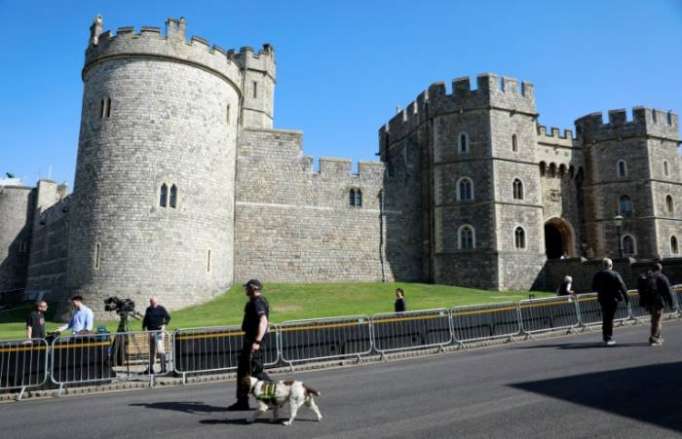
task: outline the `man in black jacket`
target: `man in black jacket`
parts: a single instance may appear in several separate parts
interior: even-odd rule
[[[164,331],[171,318],[166,309],[160,305],[157,297],[151,297],[149,301],[150,305],[146,310],[142,324],[142,330],[152,331],[149,335],[149,365],[146,374],[154,374],[154,365],[156,356],[158,352],[161,367],[161,374],[167,373],[167,365],[166,360]]]
[[[262,285],[258,279],[253,279],[244,284],[245,292],[249,299],[244,309],[244,315],[242,326],[244,333],[243,346],[238,358],[237,381],[237,402],[228,407],[228,411],[239,411],[250,410],[249,403],[250,381],[249,377],[254,377],[264,381],[270,381],[269,376],[264,372],[263,357],[263,346],[264,338],[268,332],[269,318],[269,305],[266,299],[261,295]]]
[[[649,301],[646,306],[651,316],[651,329],[649,341],[651,346],[660,346],[664,343],[661,335],[662,327],[662,318],[664,309],[666,304],[672,308],[673,304],[672,288],[668,279],[662,272],[662,264],[656,263],[652,271],[648,276],[650,280],[651,290],[649,293]]]
[[[604,342],[606,346],[611,346],[615,345],[615,340],[613,340],[613,322],[619,301],[624,301],[628,303],[627,287],[619,273],[613,270],[613,264],[612,260],[608,258],[604,258],[602,262],[602,270],[593,277],[592,289],[598,293],[598,300],[601,307],[603,319],[603,324],[602,329]]]

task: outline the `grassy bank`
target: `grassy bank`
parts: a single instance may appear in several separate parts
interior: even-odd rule
[[[275,322],[296,319],[389,312],[393,310],[394,289],[400,287],[405,290],[408,310],[447,307],[462,305],[492,303],[528,298],[528,292],[502,292],[472,289],[449,286],[413,283],[317,283],[315,284],[267,284],[264,293],[271,306],[271,320]],[[246,300],[242,287],[233,287],[230,291],[205,304],[187,308],[173,312],[170,329],[180,328],[237,324],[241,322],[243,307]],[[24,307],[11,311],[0,312],[0,339],[22,338],[24,334],[24,322],[30,307]],[[54,330],[58,325],[48,312],[48,331]],[[96,326],[105,325],[111,330],[115,330],[117,322],[96,322]],[[131,326],[135,329],[140,329],[140,322],[133,322]],[[144,312],[145,304],[137,304],[139,312]],[[539,297],[547,294],[533,293]]]

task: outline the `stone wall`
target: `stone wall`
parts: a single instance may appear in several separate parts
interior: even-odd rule
[[[383,165],[379,163],[360,163],[358,174],[352,174],[350,161],[338,159],[321,159],[319,172],[313,172],[312,159],[302,156],[300,132],[288,131],[244,129],[241,134],[238,152],[237,177],[237,196],[235,226],[235,279],[240,282],[254,277],[269,282],[375,281],[394,278],[390,266],[385,262],[382,250],[385,234],[385,217],[397,214],[391,211],[383,211],[380,200],[383,178]],[[362,193],[362,207],[350,207],[349,194],[351,189],[360,189]]]
[[[33,208],[35,201],[35,195],[32,188],[19,186],[0,186],[0,292],[24,288],[28,263]]]

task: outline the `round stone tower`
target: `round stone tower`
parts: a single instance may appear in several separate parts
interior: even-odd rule
[[[228,53],[199,37],[186,41],[184,18],[167,20],[165,36],[156,27],[143,27],[138,34],[132,27],[119,28],[116,35],[102,31],[102,19],[98,16],[92,26],[82,75],[84,86],[80,135],[69,241],[67,288],[72,294],[81,294],[95,310],[101,311],[103,298],[115,295],[134,299],[142,310],[149,295],[158,295],[162,303],[172,309],[204,301],[230,287],[233,277],[233,255],[236,146],[243,96],[243,66],[232,51]],[[256,56],[273,57],[272,50],[268,47]]]

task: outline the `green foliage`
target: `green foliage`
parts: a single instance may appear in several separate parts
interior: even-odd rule
[[[322,283],[304,284],[274,283],[265,285],[264,292],[271,306],[271,320],[278,323],[287,320],[350,315],[364,315],[393,311],[394,294],[395,288],[401,288],[405,291],[408,310],[412,310],[521,300],[528,298],[528,292],[503,292],[472,289],[441,285],[414,283]],[[242,288],[235,286],[226,293],[205,304],[186,308],[172,313],[170,329],[240,324],[246,299]],[[26,306],[12,311],[0,312],[0,339],[23,338],[25,332],[24,321],[31,307]],[[110,321],[101,323],[106,325],[108,329],[114,331],[118,323]],[[55,329],[60,324],[52,320],[48,322],[48,331]],[[137,330],[142,328],[140,322],[132,321],[131,328]],[[138,304],[139,312],[144,312],[144,304]],[[538,297],[546,296],[546,293],[533,293]]]

